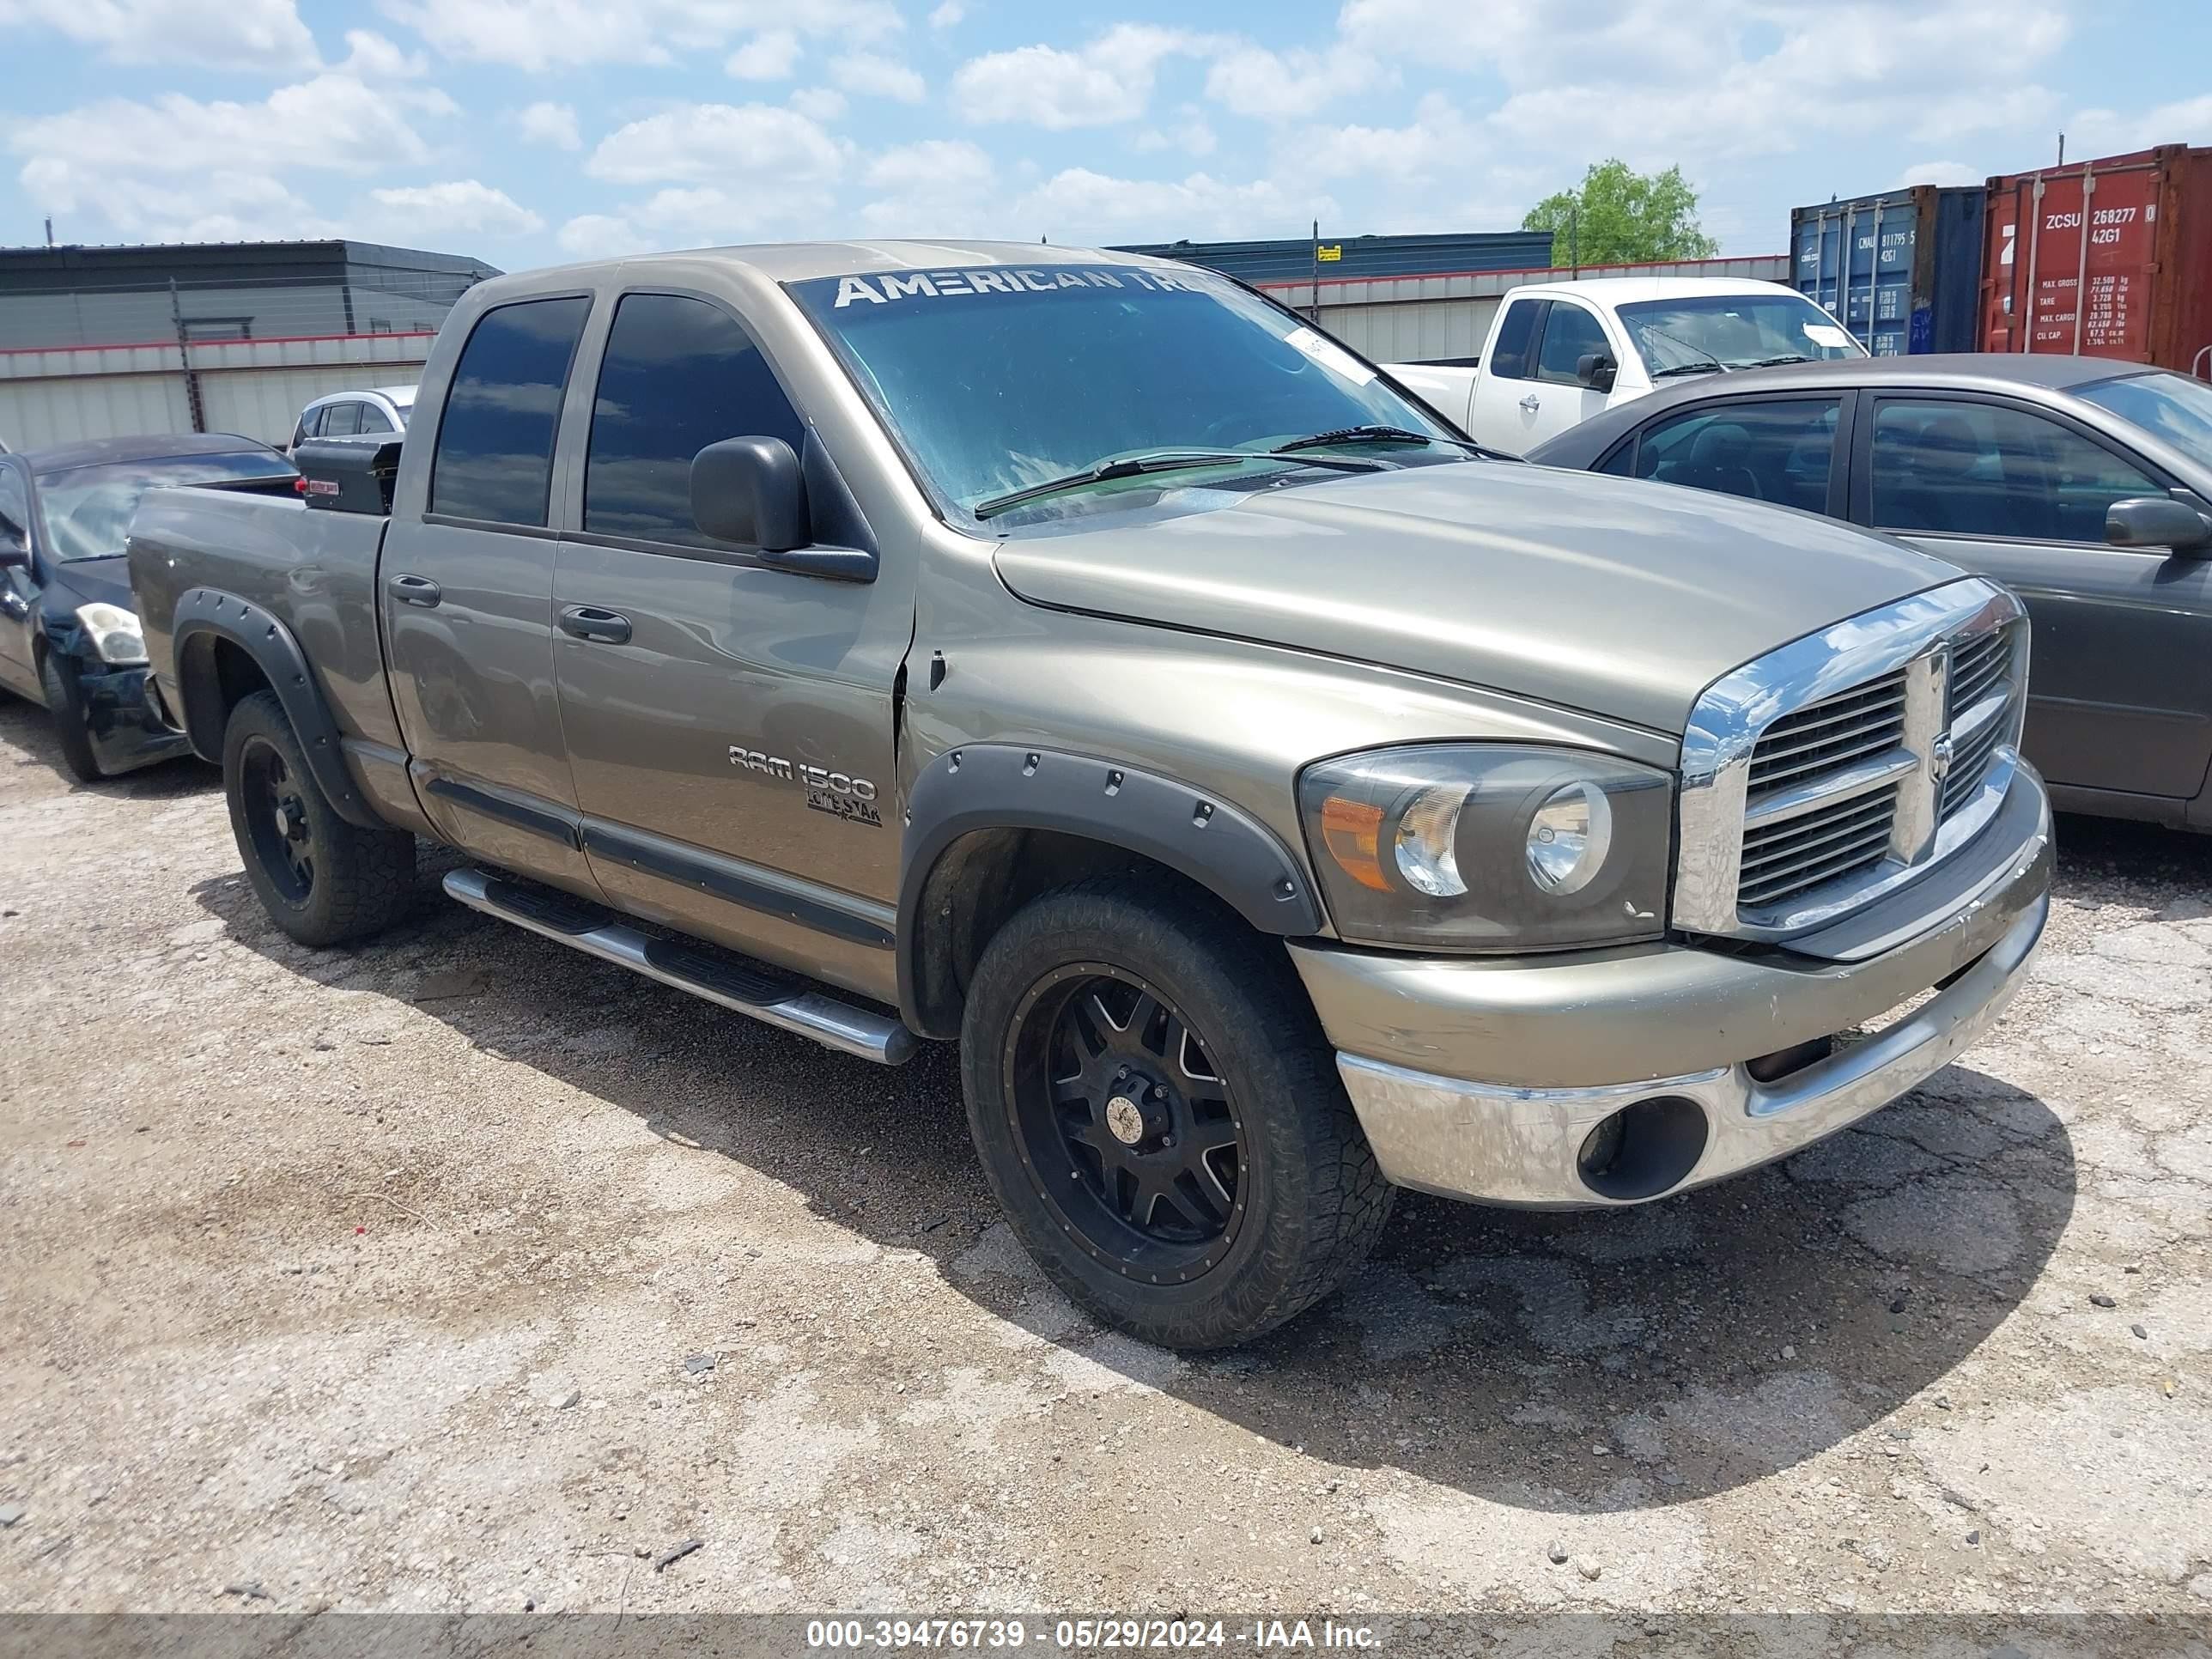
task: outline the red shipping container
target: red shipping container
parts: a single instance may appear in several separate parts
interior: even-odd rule
[[[2212,149],[2177,145],[1990,179],[1986,185],[1980,341],[1984,350],[2079,353],[2206,374],[2212,370]]]

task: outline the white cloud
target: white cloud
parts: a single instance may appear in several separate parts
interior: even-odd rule
[[[460,233],[501,236],[525,235],[542,228],[544,222],[538,214],[520,205],[503,191],[472,179],[416,186],[381,188],[370,191],[370,198],[379,209],[389,210],[392,224],[410,237]]]
[[[1373,90],[1392,78],[1377,59],[1364,51],[1337,46],[1324,51],[1294,49],[1279,52],[1255,46],[1237,45],[1216,58],[1207,75],[1206,94],[1236,114],[1271,121],[1307,117],[1331,100]]]
[[[2212,142],[2212,94],[2137,112],[2122,112],[2106,108],[2083,109],[2064,124],[2069,157],[2086,158],[2126,153],[2166,143],[2204,144]]]
[[[871,234],[880,235],[948,236],[988,233],[1004,228],[989,222],[996,203],[996,167],[989,154],[969,141],[934,139],[899,146],[881,153],[866,166],[862,176],[866,186],[880,194],[860,209],[861,222]]]
[[[735,79],[776,81],[790,78],[802,50],[798,36],[788,29],[774,29],[760,33],[732,52],[726,62],[726,72]]]
[[[172,92],[146,102],[113,98],[62,113],[16,122],[7,137],[9,149],[32,160],[58,159],[89,175],[105,172],[185,173],[226,166],[254,172],[285,166],[364,172],[427,160],[428,147],[403,114],[404,100],[347,76],[328,74],[277,89],[261,103],[203,102]]]
[[[988,185],[996,171],[991,156],[977,144],[963,140],[936,139],[895,147],[880,154],[867,164],[862,176],[864,183],[872,189],[904,191],[951,185],[963,187]]]
[[[856,95],[878,97],[908,103],[920,102],[926,94],[926,85],[921,75],[899,60],[881,54],[864,52],[842,55],[833,59],[829,68],[831,79],[844,91]]]
[[[843,168],[844,148],[813,120],[793,110],[760,105],[684,104],[623,127],[600,142],[585,166],[591,176],[618,184],[669,182],[720,185],[747,180],[787,186],[817,186],[836,181]]]
[[[835,121],[845,114],[848,106],[844,94],[830,88],[804,88],[794,90],[787,100],[789,106],[800,114],[817,122]]]
[[[0,27],[34,26],[50,28],[78,43],[99,46],[104,56],[121,63],[164,64],[184,64],[203,68],[259,73],[283,73],[313,69],[319,64],[313,37],[298,15],[295,0],[0,0]]]
[[[590,214],[573,217],[563,224],[556,235],[556,242],[564,251],[580,258],[617,258],[647,250],[648,244],[627,220],[615,216]]]
[[[530,105],[518,112],[514,121],[524,141],[572,151],[582,148],[577,117],[573,106],[562,103],[541,100]]]
[[[961,0],[943,0],[943,3],[939,4],[927,15],[927,24],[933,30],[945,30],[957,26],[966,17],[966,9]]]
[[[830,37],[847,45],[888,37],[902,27],[890,0],[810,0],[798,7],[784,0],[382,0],[387,13],[420,33],[437,52],[450,58],[504,64],[534,72],[553,67],[617,63],[672,64],[725,47],[736,38],[759,32],[793,29],[803,35]]]
[[[37,210],[96,217],[121,234],[144,240],[225,240],[335,234],[333,220],[295,195],[275,176],[290,169],[362,173],[423,163],[432,152],[410,118],[453,113],[452,100],[434,88],[368,86],[352,76],[328,72],[276,89],[260,102],[202,101],[172,93],[145,101],[116,98],[14,124],[3,143],[23,161],[19,177],[24,196]]]
[[[331,236],[343,234],[343,227],[266,173],[217,167],[195,176],[190,191],[179,191],[173,178],[123,177],[84,173],[59,158],[42,158],[24,168],[24,189],[44,209],[60,213],[92,215],[110,228],[110,235],[137,241],[230,241]],[[64,221],[76,235],[75,218]]]
[[[1371,127],[1356,125],[1310,130],[1297,136],[1289,148],[1302,167],[1322,178],[1424,179],[1446,170],[1464,170],[1483,149],[1480,136],[1448,97],[1432,92],[1417,104],[1412,121],[1403,127]]]
[[[337,72],[362,79],[405,79],[420,77],[428,72],[428,62],[423,54],[405,52],[386,36],[371,31],[355,29],[345,33],[349,55]]]
[[[1162,127],[1146,128],[1130,141],[1134,150],[1146,153],[1172,150],[1195,159],[1211,155],[1218,145],[1215,131],[1196,106],[1185,106],[1176,120]]]
[[[1043,234],[1059,245],[1300,235],[1314,216],[1328,221],[1338,211],[1331,198],[1264,179],[1237,183],[1195,172],[1179,182],[1112,177],[1084,168],[1070,168],[1054,176],[1015,202],[1010,218],[1023,234]]]
[[[1207,37],[1145,25],[1120,24],[1076,52],[1038,45],[987,54],[963,64],[954,76],[953,93],[965,118],[977,124],[1021,122],[1055,130],[1113,124],[1141,117],[1149,100],[1160,63],[1174,54],[1202,52],[1211,44]]]
[[[1923,185],[1950,186],[1981,184],[1986,174],[1964,163],[1953,161],[1931,161],[1908,167],[1899,177],[1896,187],[1905,188]]]

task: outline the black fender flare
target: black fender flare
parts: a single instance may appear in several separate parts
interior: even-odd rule
[[[278,696],[304,750],[315,781],[341,817],[360,828],[387,828],[372,810],[351,777],[343,760],[340,731],[296,636],[283,622],[261,606],[213,588],[187,589],[178,601],[173,622],[173,647],[181,707],[179,712],[195,754],[220,765],[228,714],[214,661],[213,644],[219,639],[238,647],[256,664]]]
[[[922,956],[927,942],[925,896],[932,874],[954,844],[979,830],[1033,830],[1055,831],[1124,849],[1178,872],[1214,894],[1261,933],[1302,938],[1321,932],[1323,915],[1298,860],[1266,825],[1214,793],[1119,762],[1007,744],[982,743],[950,749],[924,768],[909,792],[903,830],[897,923],[897,977],[901,1007],[910,1025],[921,1016]]]

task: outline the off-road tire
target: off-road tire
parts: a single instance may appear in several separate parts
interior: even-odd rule
[[[230,819],[248,882],[276,927],[301,944],[320,947],[361,939],[381,931],[406,911],[416,895],[416,839],[406,832],[351,824],[337,814],[316,781],[279,697],[270,690],[242,698],[230,714],[224,736],[222,771]],[[280,763],[313,850],[313,874],[303,893],[286,890],[286,883],[256,839],[247,796],[249,770],[267,766],[270,750]]]
[[[1290,1321],[1334,1291],[1369,1254],[1389,1216],[1395,1189],[1383,1179],[1337,1073],[1333,1052],[1281,948],[1203,896],[1133,874],[1091,878],[1038,896],[1008,921],[987,946],[968,989],[963,1030],[963,1075],[969,1122],[988,1178],[1014,1232],[1055,1285],[1105,1323],[1148,1342],[1176,1349],[1206,1350],[1247,1342]],[[1105,964],[1155,988],[1202,1039],[1212,1069],[1234,1093],[1239,1124],[1239,1224],[1220,1260],[1185,1283],[1142,1283],[1101,1255],[1042,1192],[1013,1108],[1023,1008],[1036,1006],[1036,988],[1079,964]],[[1073,1179],[1064,1161],[1050,1179]]]
[[[87,730],[85,714],[71,669],[50,649],[41,653],[40,666],[42,687],[65,767],[79,782],[92,783],[101,781],[104,776]]]

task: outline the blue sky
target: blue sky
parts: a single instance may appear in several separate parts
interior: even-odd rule
[[[2048,161],[2062,128],[2072,157],[2212,136],[2212,3],[2182,0],[1378,0],[1047,7],[996,0],[0,0],[0,245],[39,241],[49,212],[62,240],[109,242],[344,234],[476,255],[507,269],[635,250],[814,235],[987,234],[1066,243],[1298,235],[1318,216],[1327,234],[1515,228],[1528,204],[1612,154],[1645,167],[1680,162],[1703,195],[1705,223],[1729,252],[1780,252],[1791,205],[1913,181],[1961,182]]]

